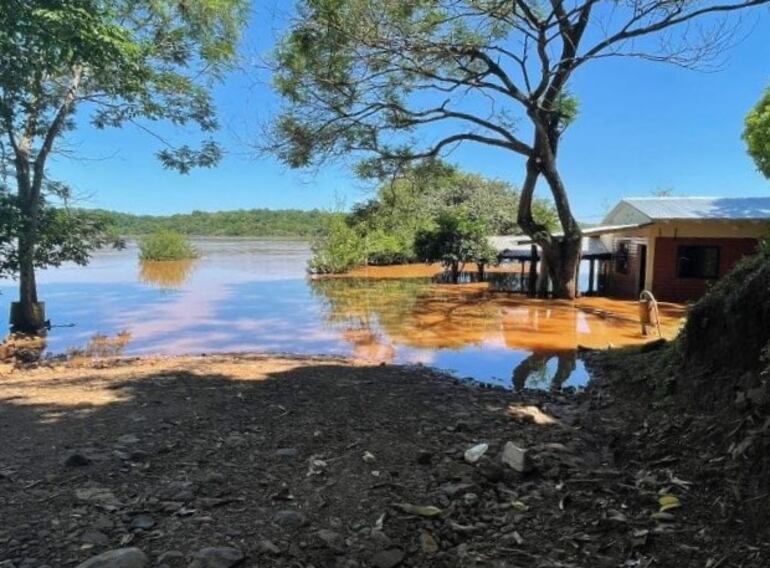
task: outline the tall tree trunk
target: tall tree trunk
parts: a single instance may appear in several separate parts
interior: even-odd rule
[[[453,261],[450,266],[450,276],[452,284],[457,284],[459,281],[459,275],[460,271],[458,262]]]
[[[19,271],[19,302],[11,308],[11,326],[14,331],[32,334],[39,333],[45,325],[45,315],[38,298],[34,262],[37,241],[40,194],[43,179],[31,179],[29,163],[25,155],[19,155],[16,161],[16,167],[18,190],[18,202],[23,226],[18,241]]]
[[[14,310],[11,324],[14,331],[33,334],[39,332],[44,326],[44,315],[38,301],[36,280],[34,266],[35,238],[32,231],[25,230],[23,235],[19,238],[19,298],[18,307]]]
[[[556,152],[558,144],[558,124],[550,122],[547,116],[541,116],[541,109],[529,112],[536,126],[534,151],[527,161],[527,172],[521,193],[518,222],[523,231],[541,246],[552,283],[552,293],[555,298],[574,299],[577,293],[576,270],[580,259],[582,234],[578,224],[572,213],[566,190],[556,165]],[[557,238],[552,235],[547,227],[535,220],[532,213],[535,188],[538,178],[542,175],[547,182],[552,195],[562,230],[564,235]]]
[[[536,296],[540,298],[547,298],[549,294],[550,267],[552,259],[551,255],[547,253],[545,247],[541,256],[539,270],[537,275],[536,290]]]
[[[565,238],[555,239],[554,246],[548,248],[548,271],[551,279],[554,298],[572,299],[576,298],[578,292],[577,271],[581,250],[581,238]]]

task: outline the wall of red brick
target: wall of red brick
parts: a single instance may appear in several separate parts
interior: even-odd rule
[[[702,296],[713,282],[708,280],[687,278],[678,278],[677,261],[678,246],[694,245],[705,246],[720,246],[719,263],[719,274],[720,278],[730,271],[735,264],[743,257],[751,254],[755,251],[758,240],[750,238],[682,238],[658,237],[655,241],[655,250],[653,274],[653,292],[657,299],[662,301],[681,302],[696,300]]]

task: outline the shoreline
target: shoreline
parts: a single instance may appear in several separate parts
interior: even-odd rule
[[[687,432],[691,416],[669,416],[645,385],[634,380],[640,369],[607,367],[617,355],[589,354],[594,380],[584,392],[520,391],[477,387],[426,366],[358,365],[346,357],[239,354],[178,357],[120,358],[80,367],[57,366],[18,371],[0,378],[0,490],[0,547],[14,566],[75,565],[99,554],[128,546],[138,548],[157,566],[182,567],[207,548],[226,549],[244,565],[284,568],[299,565],[354,568],[509,566],[513,557],[532,565],[589,567],[629,565],[655,558],[658,566],[707,565],[711,558],[757,561],[757,548],[745,547],[744,525],[711,506],[713,498],[728,499],[731,486],[712,483],[717,471],[699,446],[681,448],[672,431]],[[682,505],[663,514],[658,511],[661,491],[674,492]],[[636,350],[643,362],[656,355]],[[482,457],[467,457],[473,447]]]

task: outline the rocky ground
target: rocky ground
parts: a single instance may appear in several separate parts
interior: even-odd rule
[[[768,547],[766,530],[748,527],[739,515],[740,501],[725,491],[726,458],[680,444],[693,417],[668,415],[643,389],[617,389],[619,369],[595,362],[595,368],[606,377],[584,393],[509,392],[461,383],[424,368],[395,366],[361,367],[339,359],[221,356],[197,358],[132,360],[15,370],[0,376],[0,568],[80,566],[301,567],[622,567],[695,566],[709,568],[764,566]]]

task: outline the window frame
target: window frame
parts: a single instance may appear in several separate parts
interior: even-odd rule
[[[721,246],[713,244],[705,245],[694,244],[692,245],[680,244],[677,248],[675,263],[676,275],[677,279],[690,280],[716,280],[719,278],[719,274],[721,259]],[[713,276],[709,275],[682,275],[682,259],[687,257],[682,253],[686,249],[712,249],[716,251],[716,256],[715,273]]]

